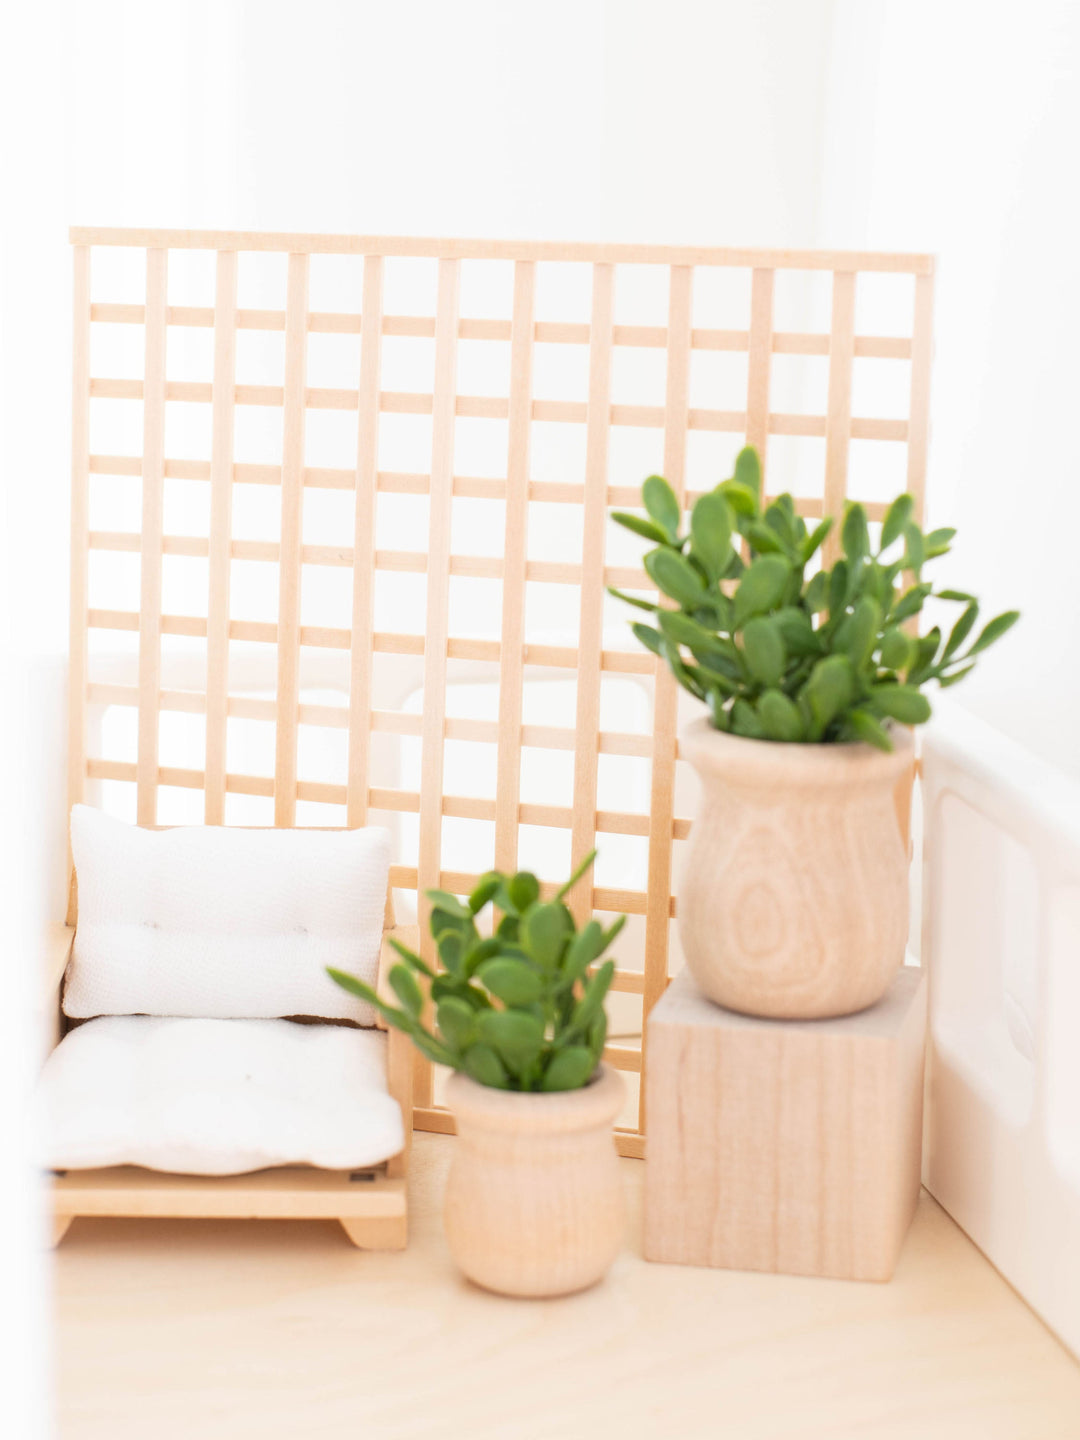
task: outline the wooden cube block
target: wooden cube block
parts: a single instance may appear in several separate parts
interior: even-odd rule
[[[704,997],[687,971],[674,979],[648,1021],[645,1257],[654,1261],[878,1281],[890,1279],[916,1203],[920,1185],[926,986],[922,970],[906,968],[879,1004],[859,1014],[829,1020],[787,1021],[759,1019],[727,1011]]]

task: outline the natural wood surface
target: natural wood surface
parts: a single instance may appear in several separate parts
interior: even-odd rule
[[[648,1035],[652,1061],[648,1079],[650,1123],[646,1161],[645,1255],[651,1260],[882,1282],[891,1277],[919,1193],[926,1016],[926,976],[913,968],[900,972],[884,999],[859,1014],[817,1021],[774,1021],[736,1014],[708,1001],[684,970],[649,1017]]]
[[[58,1433],[65,1440],[232,1440],[352,1440],[362,1432],[386,1440],[445,1440],[466,1433],[475,1440],[655,1440],[663,1435],[698,1440],[1074,1440],[1080,1429],[1080,1369],[929,1196],[923,1195],[893,1281],[885,1286],[649,1264],[641,1261],[638,1214],[643,1166],[620,1162],[632,1218],[626,1246],[603,1284],[579,1296],[541,1302],[501,1300],[467,1284],[452,1265],[440,1224],[443,1184],[454,1141],[420,1134],[412,1168],[412,1234],[404,1254],[359,1253],[337,1224],[77,1220],[55,1258]]]

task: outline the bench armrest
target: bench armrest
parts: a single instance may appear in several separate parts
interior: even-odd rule
[[[60,993],[63,979],[71,954],[75,933],[75,929],[59,922],[46,927],[41,944],[41,972],[44,988],[44,1000],[47,1005],[59,1004]]]

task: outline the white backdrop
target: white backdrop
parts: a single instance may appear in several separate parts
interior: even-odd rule
[[[7,651],[57,654],[65,645],[69,289],[68,222],[932,249],[941,257],[929,501],[934,524],[959,523],[962,537],[948,578],[1026,616],[958,697],[1070,764],[1076,763],[1068,706],[1080,655],[1072,538],[1080,521],[1080,442],[1073,414],[1080,389],[1080,268],[1075,264],[1077,140],[1080,135],[1080,8],[1068,0],[981,3],[965,0],[470,0],[382,3],[353,0],[92,0],[79,4],[45,0],[10,15],[0,40],[3,120],[0,315],[3,488],[0,630]],[[20,866],[5,865],[3,960],[19,968],[37,918],[58,905],[56,866],[42,862],[40,796],[63,762],[7,669],[4,681],[5,838]],[[27,1346],[40,1348],[33,1297],[41,1285],[25,1206],[0,1231],[3,1300]],[[33,1068],[23,1015],[0,1005],[0,1053],[7,1101]],[[40,1401],[44,1370],[5,1350],[7,1408]],[[6,1171],[19,1157],[0,1148],[0,1195],[15,1195]]]

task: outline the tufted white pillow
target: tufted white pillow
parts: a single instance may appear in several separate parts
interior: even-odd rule
[[[169,1172],[211,1175],[239,1173],[286,1164],[309,1164],[338,1171],[373,1166],[400,1152],[405,1142],[400,1107],[386,1091],[386,1036],[378,1031],[279,1020],[171,1019],[144,1015],[96,1018],[68,1033],[49,1057],[38,1085],[39,1127],[45,1167],[65,1170],[131,1164]]]
[[[338,831],[196,827],[157,831],[132,827],[82,804],[72,809],[71,839],[78,884],[78,923],[62,1006],[70,1017],[141,1014],[181,1017],[248,1018],[307,1016],[375,1024],[373,1008],[340,990],[324,972],[328,964],[376,982],[388,878],[390,837],[384,828]]]

